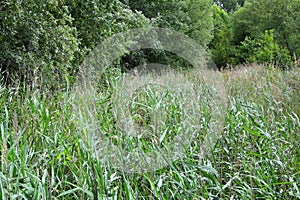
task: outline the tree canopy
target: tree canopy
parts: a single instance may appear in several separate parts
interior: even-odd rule
[[[260,36],[267,30],[274,30],[274,36],[276,40],[280,45],[285,47],[289,50],[291,54],[295,53],[298,57],[300,54],[300,42],[299,44],[300,36],[300,22],[300,0],[289,0],[285,1],[277,0],[248,0],[243,8],[236,11],[233,16],[233,22],[234,42],[238,43],[244,40],[246,36],[256,38]]]
[[[214,3],[221,7],[223,9],[228,12],[231,12],[236,10],[244,5],[245,1],[246,0],[215,0]]]

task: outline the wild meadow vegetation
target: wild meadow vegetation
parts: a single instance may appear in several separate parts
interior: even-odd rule
[[[179,199],[213,199],[218,198],[231,199],[295,199],[300,197],[300,167],[299,163],[300,153],[300,132],[299,107],[300,73],[299,69],[284,71],[257,65],[250,65],[236,70],[223,72],[229,102],[222,132],[211,152],[200,158],[197,151],[202,146],[196,146],[192,149],[187,149],[185,156],[158,170],[140,173],[129,173],[118,170],[112,166],[104,165],[86,148],[83,133],[74,120],[70,95],[71,88],[50,95],[41,91],[22,88],[11,88],[1,85],[1,121],[0,125],[1,139],[1,159],[0,190],[2,199]],[[103,124],[102,131],[107,134],[114,126],[109,118],[109,113],[101,114]]]
[[[0,199],[200,199],[300,199],[300,42],[300,4],[299,0],[187,0],[175,1],[159,0],[155,1],[141,0],[96,0],[84,1],[50,0],[46,2],[37,1],[3,0],[0,5]],[[157,49],[142,49],[124,54],[104,71],[91,101],[97,114],[94,119],[99,127],[88,126],[89,112],[82,112],[91,104],[81,101],[89,91],[75,92],[79,75],[82,70],[84,58],[104,39],[131,29],[150,27],[168,28],[189,36],[202,46],[212,58],[219,70],[213,71],[224,85],[225,107],[215,107],[211,89],[200,73],[194,73],[195,66],[170,52]],[[144,171],[130,171],[100,159],[107,152],[95,151],[97,138],[106,138],[117,147],[126,147],[128,151],[140,150],[147,153],[165,146],[179,135],[190,129],[194,131],[194,138],[181,155],[173,159],[163,166]],[[171,79],[179,90],[175,91],[158,84],[147,84],[134,75],[131,88],[135,88],[131,95],[117,85],[137,66],[146,65],[150,63],[161,63],[181,70],[181,75]],[[212,129],[213,112],[223,113],[224,119],[219,121],[220,129]],[[135,126],[142,135],[132,135],[125,123]],[[207,134],[216,135],[211,146],[204,142]],[[187,111],[191,102],[197,106]],[[191,94],[190,85],[197,95]],[[128,109],[122,111],[122,105]],[[128,163],[131,168],[135,163]],[[183,80],[188,80],[187,86]]]

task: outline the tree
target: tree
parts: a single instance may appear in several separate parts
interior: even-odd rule
[[[231,28],[230,18],[228,14],[222,9],[218,6],[214,4],[214,31],[213,33],[214,37],[209,46],[212,52],[214,62],[215,62],[219,69],[220,68],[225,67],[227,63],[229,63],[233,48],[231,44],[232,35]]]
[[[66,1],[65,5],[69,8],[71,15],[74,19],[73,25],[75,26],[78,32],[78,36],[80,40],[80,45],[81,49],[87,49],[88,51],[94,48],[97,44],[101,43],[104,39],[113,35],[119,32],[123,32],[127,30],[132,28],[136,28],[145,26],[149,24],[149,20],[145,16],[139,12],[132,11],[129,7],[123,4],[116,0],[92,0],[88,1],[80,0],[76,0],[74,1]]]
[[[267,30],[274,30],[274,37],[278,44],[288,49],[291,55],[295,54],[300,57],[300,22],[299,24],[300,18],[300,0],[289,0],[285,1],[279,0],[250,0],[246,2],[243,8],[241,8],[234,13],[233,18],[233,22],[234,40],[235,44],[239,44],[248,36],[252,38],[256,38],[260,36]]]
[[[217,0],[213,2],[218,5],[223,9],[228,12],[231,12],[237,10],[238,8],[243,6],[245,2],[245,0]]]
[[[238,48],[238,55],[237,55],[242,62],[254,63],[268,63],[273,65],[282,69],[286,69],[290,67],[292,63],[291,61],[291,57],[287,49],[279,45],[278,44],[274,39],[274,37],[273,30],[267,30],[262,36],[257,38],[253,39],[247,36],[245,39]]]
[[[67,8],[62,6],[57,0],[50,0],[46,2],[42,2],[33,0],[26,1],[12,0],[5,0],[0,3],[0,8],[1,12],[0,17],[0,71],[4,76],[7,83],[14,80],[29,81],[34,82],[32,80],[42,74],[44,78],[39,80],[42,80],[45,86],[51,87],[65,78],[74,71],[72,63],[75,59],[75,54],[78,50],[78,41],[76,37],[76,30],[72,25],[72,18]]]
[[[5,75],[6,82],[11,82],[14,80],[21,80],[21,82],[31,81],[38,77],[43,82],[43,86],[49,88],[56,88],[61,85],[64,80],[72,80],[78,69],[79,64],[84,59],[85,55],[99,43],[106,38],[118,32],[122,32],[131,28],[140,27],[147,25],[149,20],[140,13],[134,12],[117,0],[109,1],[93,0],[89,1],[77,0],[73,1],[61,0],[50,0],[45,2],[34,0],[23,1],[17,0],[6,0],[0,2],[0,68],[0,73]]]
[[[163,0],[123,0],[123,2],[129,6],[133,10],[139,11],[151,20],[151,25],[156,27],[169,28],[187,35],[194,39],[206,49],[213,36],[211,34],[213,27],[212,6],[212,0],[181,0],[177,1]],[[141,50],[137,52],[134,52],[123,59],[123,62],[127,63],[131,61],[134,65],[138,65],[144,62],[148,63],[151,62],[155,62],[172,65],[174,67],[184,68],[191,67],[191,64],[171,53],[159,50]]]
[[[133,11],[129,6],[124,4],[117,0],[92,0],[88,1],[78,0],[73,1],[66,1],[69,8],[71,14],[74,19],[74,25],[78,32],[78,37],[81,43],[80,44],[81,53],[79,56],[79,63],[83,61],[84,57],[94,48],[104,40],[112,36],[117,33],[126,31],[133,28],[138,28],[145,27],[149,26],[149,19],[144,16],[141,12],[137,11]],[[118,60],[113,64],[121,66],[124,68],[125,64],[130,62],[127,60],[123,62]],[[139,60],[143,57],[138,57]]]
[[[131,9],[141,11],[147,18],[152,19],[152,24],[156,26],[163,27],[167,27],[183,33],[191,37],[204,46],[204,47],[208,45],[212,38],[211,32],[213,28],[213,24],[212,9],[211,5],[213,0],[182,0],[178,1],[162,0],[127,0],[123,0]]]

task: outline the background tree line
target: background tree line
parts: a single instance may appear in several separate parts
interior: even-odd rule
[[[152,26],[167,27],[185,34],[191,37],[208,50],[219,68],[247,62],[269,63],[285,69],[290,67],[300,54],[300,0],[218,0],[214,1],[210,0],[107,0],[74,1],[60,0],[39,1],[35,0],[5,0],[0,2],[0,71],[2,80],[8,84],[15,81],[28,82],[36,81],[48,87],[57,87],[73,80],[79,65],[87,54],[99,43],[109,36],[134,28]],[[149,50],[141,50],[124,56],[117,64],[122,65],[130,62],[131,66],[147,62],[172,62],[182,66],[188,64],[168,52]]]

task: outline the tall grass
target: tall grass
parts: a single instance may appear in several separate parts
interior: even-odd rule
[[[186,150],[186,155],[164,167],[154,171],[138,173],[126,173],[99,161],[91,152],[87,151],[86,142],[78,127],[78,123],[74,117],[72,106],[72,100],[68,89],[53,94],[21,88],[12,89],[0,85],[0,142],[1,148],[0,155],[1,159],[0,176],[0,199],[295,199],[300,198],[300,108],[299,104],[300,90],[300,70],[282,71],[264,66],[251,65],[237,70],[223,72],[228,98],[229,105],[226,112],[226,119],[221,136],[209,154],[205,157],[197,156],[201,148],[194,140],[194,146]],[[103,128],[108,131],[114,127],[113,115],[109,112],[98,116],[100,120],[104,120]],[[109,101],[109,95],[104,95],[98,103]],[[194,81],[199,80],[194,77]]]

